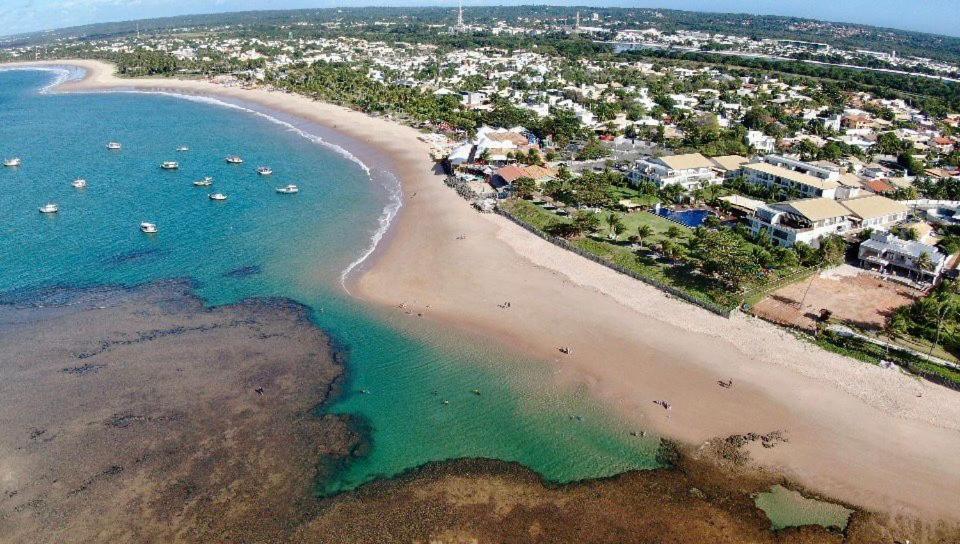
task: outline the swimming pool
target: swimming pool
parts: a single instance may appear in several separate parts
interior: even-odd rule
[[[691,228],[695,228],[703,224],[709,216],[713,215],[712,211],[705,209],[695,209],[678,211],[674,211],[664,208],[660,208],[657,212],[658,215],[682,224]]]

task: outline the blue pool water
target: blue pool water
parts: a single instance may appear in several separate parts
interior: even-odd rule
[[[654,466],[655,439],[637,440],[582,393],[551,386],[546,368],[444,330],[418,329],[416,334],[396,327],[384,310],[363,306],[344,291],[340,274],[365,253],[395,200],[395,179],[372,163],[369,173],[346,153],[319,143],[320,128],[297,122],[296,128],[241,109],[170,96],[126,93],[67,95],[37,93],[54,76],[38,71],[0,71],[0,157],[21,156],[24,166],[0,170],[0,292],[60,285],[135,284],[162,278],[191,277],[209,305],[223,304],[254,296],[285,296],[312,307],[314,321],[348,350],[348,383],[342,397],[326,411],[356,415],[369,425],[370,453],[346,466],[334,479],[320,483],[320,492],[336,492],[431,461],[460,457],[487,457],[521,462],[553,480],[565,481]],[[141,221],[156,222],[161,232],[149,237],[137,229]],[[301,186],[298,195],[278,195],[274,188],[291,183]],[[52,201],[60,205],[60,214],[39,214],[37,207]],[[211,189],[193,187],[191,182],[206,175],[215,178]],[[167,159],[180,161],[180,171],[163,171],[158,165]],[[245,157],[244,165],[228,165],[223,158],[234,153]],[[228,194],[227,202],[213,202],[206,197],[211,190]],[[254,169],[264,163],[275,170],[271,177],[258,176]],[[79,191],[69,185],[77,177],[87,178],[88,188]],[[123,143],[122,151],[108,151],[104,145],[113,140]],[[190,146],[190,152],[175,152],[179,145]],[[482,386],[482,397],[470,392]]]
[[[658,215],[674,221],[691,228],[695,228],[702,225],[706,221],[709,216],[714,215],[710,210],[700,209],[695,209],[678,211],[674,211],[663,208],[658,209]]]

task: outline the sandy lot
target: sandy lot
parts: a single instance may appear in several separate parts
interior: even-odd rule
[[[889,316],[896,308],[911,304],[923,294],[919,291],[894,282],[883,280],[849,265],[843,265],[820,274],[812,280],[806,280],[783,287],[765,298],[753,307],[753,314],[773,322],[813,331],[816,327],[816,319],[823,308],[833,312],[833,318],[865,330],[879,330],[883,328]]]

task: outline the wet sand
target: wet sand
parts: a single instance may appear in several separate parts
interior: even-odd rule
[[[413,129],[299,96],[262,89],[227,88],[203,81],[116,79],[109,65],[88,61],[69,61],[90,70],[87,79],[60,87],[74,91],[125,88],[174,91],[246,100],[332,128],[389,156],[402,182],[406,199],[388,239],[351,283],[358,295],[387,309],[400,304],[434,322],[454,326],[556,364],[556,380],[588,386],[591,392],[640,425],[690,444],[735,433],[784,431],[791,439],[784,447],[754,450],[754,460],[821,493],[862,507],[930,519],[960,519],[960,455],[960,395],[938,386],[819,350],[776,327],[741,315],[727,321],[536,238],[501,217],[477,214],[435,175],[424,144]],[[674,407],[668,414],[651,401],[666,398]],[[717,380],[734,379],[733,389],[718,388]],[[557,353],[560,345],[572,348],[569,356]],[[509,311],[499,307],[504,301],[512,302]]]
[[[324,335],[307,320],[307,309],[285,300],[255,300],[207,310],[184,282],[168,282],[129,289],[52,290],[0,306],[0,502],[0,542],[286,542],[293,528],[317,513],[312,484],[317,476],[349,455],[360,441],[343,417],[314,417],[312,409],[332,395],[343,370]]]

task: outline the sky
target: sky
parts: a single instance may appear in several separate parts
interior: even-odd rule
[[[559,5],[599,5],[625,7],[656,7],[698,11],[737,12],[796,16],[825,20],[858,23],[956,36],[960,36],[960,0],[593,0],[563,0],[544,2],[533,0],[501,0],[495,1],[465,0],[464,5],[521,4],[547,3]],[[265,9],[285,9],[342,6],[384,5],[408,6],[413,5],[456,5],[455,0],[342,0],[338,2],[330,0],[0,0],[0,35],[6,35],[92,23],[150,18],[186,14]]]

